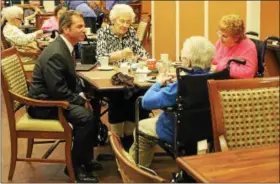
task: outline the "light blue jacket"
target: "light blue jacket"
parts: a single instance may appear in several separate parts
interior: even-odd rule
[[[156,83],[151,87],[149,89],[145,94],[142,101],[142,107],[149,110],[156,109],[161,109],[167,107],[176,105],[177,89],[178,84],[176,80],[176,82],[169,84],[165,87],[161,88],[161,87],[160,83]],[[172,143],[173,137],[173,125],[175,121],[175,116],[171,113],[162,112],[160,115],[158,120],[156,124],[156,132],[159,138],[160,139],[169,143]],[[209,70],[203,71],[203,70],[199,68],[195,68],[189,75],[196,75],[209,73]]]

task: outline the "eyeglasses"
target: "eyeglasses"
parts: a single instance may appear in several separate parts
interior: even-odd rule
[[[229,36],[223,35],[222,31],[217,31],[217,34],[220,39],[224,39],[225,40],[229,38]]]
[[[16,19],[21,21],[22,23],[22,18],[16,18]]]
[[[133,21],[129,20],[118,19],[118,22],[121,24],[125,24],[125,23],[129,25],[133,24],[132,23],[132,22]]]

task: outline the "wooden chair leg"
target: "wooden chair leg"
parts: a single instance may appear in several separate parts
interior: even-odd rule
[[[71,183],[75,183],[76,178],[75,180],[75,178],[74,171],[72,163],[71,149],[72,147],[72,137],[67,139],[66,138],[65,147],[65,157],[67,169],[68,169],[69,177]]]
[[[17,146],[18,141],[17,138],[11,138],[11,152],[10,167],[9,171],[8,180],[12,180],[15,169],[17,157],[17,153],[18,145]]]
[[[32,138],[28,138],[27,149],[26,158],[31,158],[32,153],[33,149],[34,139]]]

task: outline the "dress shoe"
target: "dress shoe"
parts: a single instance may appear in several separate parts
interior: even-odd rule
[[[102,170],[103,168],[103,166],[99,163],[97,161],[91,160],[89,163],[85,164],[85,169],[86,167],[87,172],[97,171],[98,170]]]
[[[76,167],[74,172],[75,172],[76,181],[79,183],[98,183],[99,181],[99,179],[95,176],[94,176],[92,172],[87,172],[85,167],[86,166],[82,165],[78,167]],[[65,167],[64,172],[68,177],[69,175],[67,167]]]

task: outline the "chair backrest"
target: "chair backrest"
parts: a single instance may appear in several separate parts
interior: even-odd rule
[[[2,80],[1,84],[2,90],[4,97],[8,115],[9,125],[11,133],[11,135],[14,135],[15,131],[15,125],[16,121],[15,117],[15,113],[21,106],[22,108],[22,104],[17,101],[15,101],[12,97],[10,92],[12,92],[22,96],[27,96],[28,90],[26,82],[26,78],[21,61],[16,49],[12,47],[1,52],[1,80]]]
[[[6,103],[6,105],[10,104],[13,106],[13,110],[17,110],[21,105],[19,102],[15,101],[11,101],[11,98],[9,98],[9,91],[10,91],[22,96],[27,96],[28,90],[26,81],[26,77],[24,71],[20,57],[17,51],[14,47],[12,47],[1,52],[1,67],[2,71],[1,73],[2,83],[1,83]]]
[[[50,17],[54,16],[54,14],[52,11],[51,13],[49,12],[50,13],[36,14],[36,30],[42,29],[41,28],[45,20],[49,19]]]
[[[145,39],[146,38],[148,29],[150,25],[150,19],[142,19],[139,24],[137,30],[137,32],[136,33],[141,43],[143,43],[143,42]]]
[[[1,28],[1,49],[2,51],[11,47],[9,43],[7,41],[3,33],[3,29],[5,25],[2,25]]]
[[[273,78],[259,78],[238,80],[216,81],[212,80],[208,82],[208,86],[210,97],[212,117],[215,150],[220,151],[221,149],[219,143],[219,136],[224,135],[229,149],[235,149],[251,147],[256,147],[268,144],[279,143],[279,77]]]
[[[91,32],[95,34],[96,34],[97,30],[97,18],[95,17],[84,17],[84,19],[86,27],[87,27],[91,28]]]
[[[141,169],[132,161],[128,160],[128,157],[124,154],[128,154],[124,149],[121,142],[119,137],[113,133],[110,133],[110,142],[117,161],[119,166],[120,172],[121,175],[124,183],[150,183],[167,182],[166,180],[158,176],[153,175]]]
[[[180,67],[176,70],[178,82],[178,88],[177,103],[178,109],[176,113],[177,116],[176,127],[174,131],[174,144],[177,156],[188,155],[193,155],[197,153],[197,142],[206,139],[211,142],[213,138],[212,131],[212,127],[211,116],[208,93],[207,84],[207,80],[212,79],[229,79],[229,69],[227,68],[219,72],[199,75],[186,75],[190,70]]]

